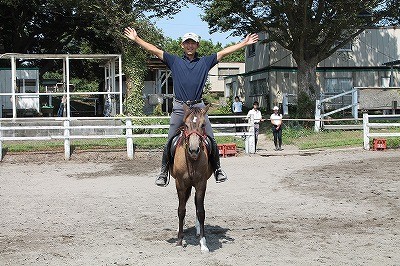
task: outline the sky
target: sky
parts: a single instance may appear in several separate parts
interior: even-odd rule
[[[151,21],[155,22],[156,26],[161,29],[164,33],[164,35],[173,39],[177,39],[183,35],[188,32],[193,32],[197,34],[204,40],[211,40],[215,44],[219,41],[223,46],[232,42],[238,42],[243,38],[237,37],[229,37],[229,33],[218,33],[209,34],[208,24],[200,19],[200,14],[203,14],[202,10],[194,5],[190,5],[189,8],[183,8],[181,12],[177,14],[171,19],[154,19]]]

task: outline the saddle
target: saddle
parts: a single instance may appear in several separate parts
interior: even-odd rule
[[[184,137],[183,131],[180,132],[180,133],[174,136],[171,142],[170,153],[170,162],[172,163],[174,159],[174,156],[176,151],[176,147],[183,141]],[[207,150],[207,154],[210,155],[212,154],[212,143],[209,136],[206,137],[204,141],[204,144]]]

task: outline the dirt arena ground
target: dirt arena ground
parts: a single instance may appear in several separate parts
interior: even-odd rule
[[[202,254],[195,234],[193,197],[188,202],[184,248],[176,248],[177,208],[177,198],[174,183],[163,189],[153,185],[158,170],[161,152],[137,152],[133,161],[127,161],[125,152],[92,152],[74,153],[70,161],[63,161],[63,153],[43,154],[6,155],[0,165],[0,265],[211,265],[215,266],[238,265],[400,265],[400,150],[376,151],[365,151],[358,149],[301,152],[288,148],[281,152],[275,152],[268,148],[250,156],[241,154],[237,157],[222,158],[222,165],[230,178],[227,183],[216,184],[211,178],[206,197],[206,232],[210,253]]]

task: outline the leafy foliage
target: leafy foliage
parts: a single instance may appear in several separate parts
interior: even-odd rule
[[[229,46],[233,45],[235,43],[231,43],[223,47],[221,43],[217,42],[215,45],[211,40],[200,40],[200,44],[198,50],[199,56],[211,55],[210,54],[216,53]],[[172,54],[183,55],[183,51],[181,45],[181,37],[177,40],[172,40],[174,39],[167,38],[163,47],[167,51]],[[221,62],[245,62],[245,55],[243,50],[239,50],[223,58]]]

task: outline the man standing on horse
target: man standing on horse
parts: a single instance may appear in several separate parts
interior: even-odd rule
[[[202,99],[203,90],[208,77],[209,70],[217,64],[223,57],[258,41],[258,34],[250,34],[241,42],[225,48],[217,53],[208,56],[198,57],[197,51],[200,41],[200,37],[194,33],[186,33],[182,38],[181,46],[184,52],[183,57],[170,54],[145,41],[139,37],[135,29],[128,27],[124,31],[125,36],[134,41],[143,48],[159,58],[168,66],[172,73],[174,93],[173,111],[171,115],[168,137],[168,141],[164,149],[162,163],[161,172],[155,182],[159,186],[166,186],[168,183],[169,158],[171,143],[179,128],[183,125],[184,105],[191,107],[204,107],[205,105]],[[217,182],[224,182],[227,178],[226,173],[221,169],[220,164],[219,152],[208,117],[206,117],[206,121],[205,130],[211,142],[212,150],[212,154],[210,157],[210,162],[213,168],[215,178]]]

